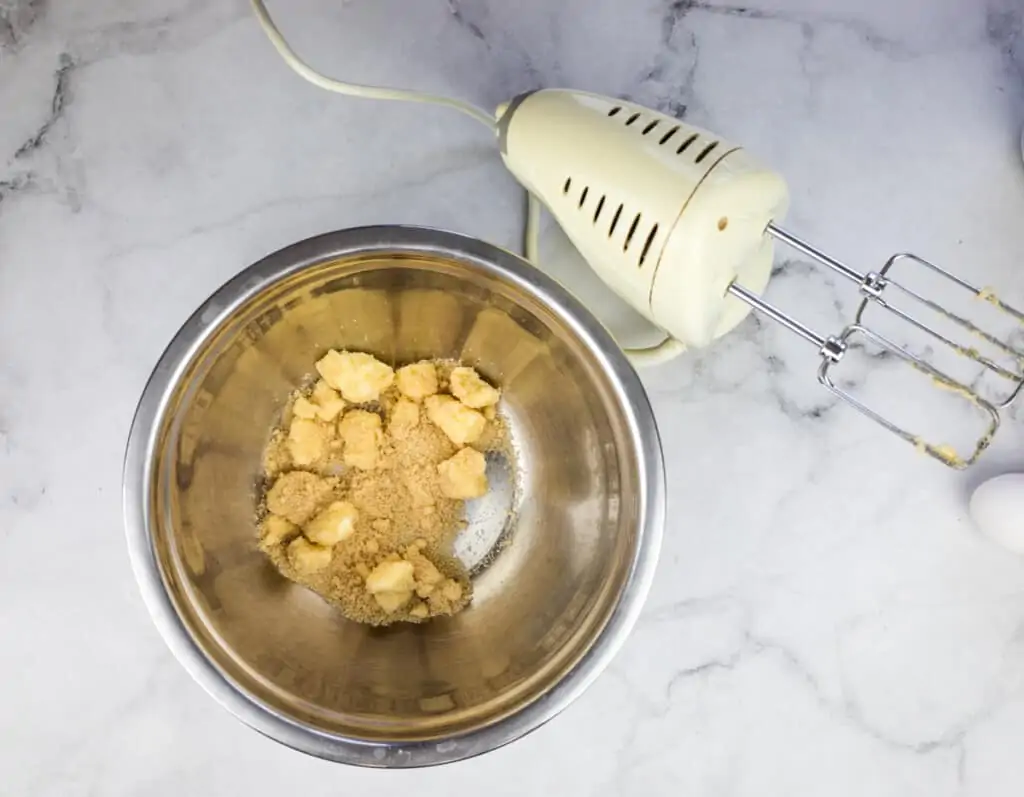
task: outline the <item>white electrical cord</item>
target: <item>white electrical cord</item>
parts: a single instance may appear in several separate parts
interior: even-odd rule
[[[526,218],[524,236],[524,255],[527,260],[536,265],[539,261],[539,230],[541,210],[541,204],[531,192],[527,191],[527,199]]]
[[[464,101],[417,91],[357,84],[336,80],[314,70],[295,53],[282,35],[270,16],[262,0],[251,0],[251,4],[258,19],[267,36],[285,61],[295,72],[311,83],[329,91],[361,98],[416,102],[450,107],[472,117],[492,130],[496,128],[496,120],[484,110]]]
[[[496,119],[482,109],[465,101],[413,90],[390,88],[351,83],[331,78],[315,70],[298,56],[284,38],[270,16],[262,0],[251,0],[252,7],[263,30],[285,62],[299,75],[314,85],[329,91],[361,98],[413,102],[449,107],[471,117],[494,131],[496,127]],[[684,346],[671,336],[656,346],[640,349],[623,349],[634,365],[643,366],[659,364],[675,357],[684,351]],[[539,201],[527,191],[526,221],[524,235],[524,253],[527,260],[535,265],[539,262],[539,227],[541,207]]]

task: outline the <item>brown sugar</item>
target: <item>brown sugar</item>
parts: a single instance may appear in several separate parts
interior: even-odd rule
[[[333,485],[330,480],[305,471],[295,470],[281,475],[266,494],[266,503],[268,511],[275,515],[282,517],[295,524],[301,525],[311,518],[319,507],[331,496]]]
[[[490,421],[448,394],[443,396],[446,411],[435,426],[421,401],[437,404],[437,390],[448,391],[451,366],[422,361],[392,380],[385,364],[337,351],[317,363],[324,380],[292,396],[281,426],[273,431],[263,457],[268,488],[261,506],[260,547],[285,576],[333,602],[348,619],[378,626],[400,621],[418,622],[458,612],[470,602],[473,588],[465,568],[451,553],[453,539],[462,527],[463,497],[476,497],[487,490],[481,450],[505,444],[504,426],[492,411]],[[468,449],[463,429],[457,427],[464,411],[471,412],[475,431],[483,420],[487,428],[475,437],[488,442]],[[373,401],[344,406],[330,379],[342,386],[344,397],[376,396]],[[477,391],[495,390],[474,373],[465,375]],[[357,382],[363,373],[373,384]],[[434,381],[428,369],[436,369]]]

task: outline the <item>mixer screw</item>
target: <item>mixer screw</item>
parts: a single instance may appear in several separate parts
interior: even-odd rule
[[[848,345],[835,336],[831,336],[826,339],[821,348],[820,353],[822,357],[827,359],[834,363],[838,363],[845,353]]]

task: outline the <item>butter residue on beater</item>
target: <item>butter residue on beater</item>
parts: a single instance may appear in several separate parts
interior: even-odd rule
[[[507,447],[506,428],[495,410],[501,393],[470,367],[423,360],[395,370],[366,353],[331,350],[315,364],[321,379],[310,388],[292,394],[281,425],[273,430],[263,458],[266,487],[260,507],[259,546],[284,576],[332,601],[348,619],[375,625],[421,621],[458,612],[469,603],[473,591],[466,568],[451,554],[451,542],[461,526],[463,502],[488,492],[485,451]]]

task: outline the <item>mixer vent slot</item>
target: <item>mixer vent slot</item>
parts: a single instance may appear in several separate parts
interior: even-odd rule
[[[623,246],[623,252],[627,251],[629,247],[641,219],[641,213],[637,213],[627,232]]]
[[[662,137],[659,142],[659,145],[663,145],[667,142],[679,131],[680,127],[677,125],[672,128],[666,133]]]
[[[563,194],[568,194],[571,187],[572,182],[571,177],[567,177],[563,186]]]
[[[695,163],[699,163],[703,160],[718,146],[719,142],[717,141],[713,141],[708,145],[699,153],[695,159]]]
[[[578,206],[580,208],[582,208],[586,200],[589,191],[589,187],[585,186],[582,190],[580,196]]]
[[[607,116],[609,117],[613,117],[620,113],[622,109],[621,106],[615,106],[608,111]]]
[[[647,237],[639,258],[638,267],[642,267],[643,266],[649,251],[652,245],[659,228],[659,226],[656,222],[652,227]]]
[[[627,127],[632,125],[641,115],[638,111],[629,116],[625,123]]]
[[[596,224],[602,211],[606,199],[606,195],[602,195],[597,204],[593,218],[594,223]]]
[[[698,134],[694,133],[684,140],[676,150],[676,154],[681,154],[698,138]]]
[[[659,120],[654,120],[647,125],[642,131],[642,135],[646,136],[649,133],[659,124]]]
[[[615,212],[611,222],[608,234],[610,238],[613,235],[620,217],[622,213],[624,206],[623,204],[620,204]]]

